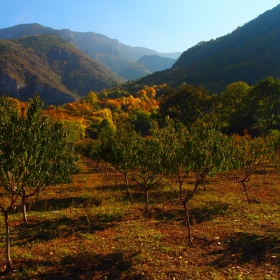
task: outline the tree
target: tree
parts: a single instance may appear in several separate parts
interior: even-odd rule
[[[96,105],[97,104],[99,100],[98,101],[98,97],[93,91],[89,91],[85,98],[84,99],[92,105]]]
[[[227,160],[229,152],[229,147],[227,143],[227,137],[218,132],[212,124],[199,123],[194,127],[192,127],[189,138],[186,144],[185,153],[186,159],[185,166],[187,173],[193,174],[194,182],[192,188],[184,190],[181,187],[179,193],[179,198],[185,210],[185,218],[188,230],[188,241],[191,242],[191,238],[190,223],[188,209],[188,203],[194,195],[201,184],[204,183],[206,176],[214,177],[216,173],[227,168]]]
[[[4,95],[5,96],[0,97],[0,119],[3,121],[8,121],[9,119],[9,115],[13,114],[14,115],[16,116],[17,115],[19,116],[22,112],[21,113],[21,109],[22,111],[20,103],[18,100]]]
[[[280,107],[280,79],[275,79],[272,77],[270,77],[260,81],[257,85],[254,86],[251,93],[253,97],[257,104],[255,110],[258,115],[259,120],[264,122],[266,129],[272,129],[276,123],[278,117],[279,119]]]
[[[83,139],[85,136],[85,127],[86,127],[83,123],[81,119],[69,118],[71,119],[66,119],[61,121],[67,131],[67,135],[68,141],[69,143],[73,143],[78,140]]]
[[[255,121],[254,116],[253,110],[255,109],[252,103],[253,101],[249,94],[251,87],[247,83],[243,82],[236,82],[227,86],[226,90],[221,94],[220,101],[215,109],[216,112],[220,121],[224,123],[223,128],[227,133],[232,132],[238,133],[242,133],[246,129],[253,127]]]
[[[62,125],[56,122],[54,123],[46,116],[42,116],[42,111],[43,103],[36,93],[34,98],[29,100],[27,110],[26,116],[16,114],[14,110],[9,113],[8,121],[0,119],[0,181],[5,191],[6,199],[0,204],[0,208],[4,216],[6,231],[6,272],[11,271],[12,263],[10,256],[10,243],[8,214],[17,206],[16,203],[20,197],[23,211],[23,218],[26,222],[26,199],[37,194],[49,186],[69,182],[73,173],[77,172],[77,158],[74,152],[70,151],[67,140],[67,135]]]
[[[139,186],[143,188],[145,192],[145,200],[146,212],[149,212],[149,190],[160,183],[164,176],[163,171],[164,171],[163,166],[163,151],[161,146],[161,142],[157,138],[153,137],[147,137],[143,138],[139,138],[137,142],[136,152],[133,163],[132,174],[133,177]]]
[[[230,154],[228,157],[228,164],[227,171],[225,174],[228,179],[236,183],[240,183],[243,187],[247,198],[247,202],[250,203],[250,199],[246,183],[250,181],[251,176],[257,168],[266,166],[264,165],[272,161],[275,149],[272,137],[262,137],[252,138],[246,130],[243,135],[245,136],[233,135],[230,138]]]
[[[228,147],[227,143],[227,137],[222,135],[220,132],[215,129],[213,125],[201,123],[197,124],[189,131],[184,126],[177,124],[177,128],[172,121],[168,121],[168,125],[161,129],[156,130],[154,136],[160,139],[165,150],[164,159],[164,164],[165,174],[167,175],[168,183],[173,191],[176,203],[179,203],[184,208],[185,216],[185,221],[188,232],[188,241],[190,244],[192,240],[191,236],[190,221],[189,215],[188,203],[192,198],[201,184],[208,175],[212,177],[219,171],[226,168],[227,162]],[[192,176],[194,182],[191,186],[186,183],[186,176]]]
[[[159,113],[164,119],[167,115],[171,118],[181,122],[188,127],[193,123],[200,118],[207,112],[208,112],[211,106],[211,97],[208,92],[202,87],[197,87],[187,84],[183,83],[178,89],[171,89],[163,95],[159,105]]]
[[[127,124],[118,124],[117,128],[115,133],[108,129],[104,129],[99,136],[100,144],[99,155],[104,161],[109,163],[115,168],[116,172],[120,172],[124,175],[126,188],[126,194],[129,198],[129,192],[128,175],[129,171],[133,168],[133,162],[136,152],[136,146],[140,136],[136,133],[131,125]]]

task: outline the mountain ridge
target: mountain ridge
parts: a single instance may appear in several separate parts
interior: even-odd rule
[[[132,66],[144,55],[158,55],[164,57],[170,57],[174,59],[177,59],[181,53],[180,52],[168,53],[162,53],[143,47],[132,47],[119,42],[119,40],[110,38],[102,34],[91,32],[79,32],[68,29],[54,29],[50,27],[45,27],[37,23],[31,24],[21,24],[11,27],[0,29],[0,38],[9,40],[25,36],[29,36],[38,34],[52,34],[62,38],[72,44],[95,60],[110,68],[111,71],[118,75]]]
[[[60,95],[55,104],[73,101],[81,96],[85,96],[90,90],[99,91],[105,88],[109,88],[127,81],[113,73],[101,64],[95,61],[71,44],[61,38],[54,35],[34,35],[11,40],[0,40],[0,90],[8,95],[17,97],[24,101],[30,97],[30,95],[34,95],[35,91],[40,91],[46,104],[50,104],[47,95],[52,95],[51,99],[53,102],[55,98],[54,93]],[[60,101],[62,97],[64,102]]]
[[[174,87],[178,86],[184,82],[196,86],[201,85],[213,93],[221,93],[226,87],[229,84],[236,81],[244,81],[251,85],[268,76],[280,77],[280,4],[274,8],[265,12],[232,32],[216,39],[205,42],[203,41],[183,52],[170,69],[155,73],[141,79],[136,83],[141,83],[149,85],[166,83],[170,86]]]

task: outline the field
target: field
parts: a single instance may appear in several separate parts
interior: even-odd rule
[[[244,191],[241,185],[229,181],[221,174],[212,179],[207,179],[205,191],[202,185],[189,204],[193,244],[188,244],[186,227],[184,223],[184,214],[182,206],[172,204],[167,196],[172,194],[169,188],[163,183],[150,193],[150,213],[145,213],[145,197],[143,191],[131,181],[131,199],[127,199],[122,175],[118,174],[118,185],[116,186],[114,173],[101,173],[86,161],[81,160],[81,173],[75,175],[73,183],[57,187],[50,187],[28,203],[28,223],[22,223],[22,214],[17,210],[10,215],[11,235],[11,254],[15,269],[12,274],[3,276],[2,279],[163,279],[220,279],[280,279],[280,191],[279,184],[280,170],[269,170],[266,175],[259,171],[251,177],[248,188],[252,203],[248,204]],[[1,224],[0,264],[3,271],[5,267],[5,230],[3,220]]]

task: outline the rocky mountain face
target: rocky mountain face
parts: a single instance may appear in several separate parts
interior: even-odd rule
[[[0,75],[0,87],[2,94],[6,94],[14,98],[16,98],[22,101],[28,101],[29,98],[33,98],[35,91],[39,93],[40,97],[44,102],[46,107],[49,105],[59,105],[70,102],[74,102],[76,98],[66,93],[51,87],[45,86],[38,84],[30,85],[26,85],[14,79],[10,76],[4,73]]]

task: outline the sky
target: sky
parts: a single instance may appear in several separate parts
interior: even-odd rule
[[[69,29],[73,31],[100,33],[112,39],[116,39],[124,44],[135,47],[142,46],[162,53],[182,52],[202,41],[206,41],[220,37],[229,33],[263,13],[280,4],[280,0],[0,0],[0,29],[24,23],[36,23],[56,29]]]

